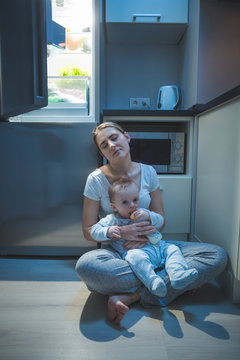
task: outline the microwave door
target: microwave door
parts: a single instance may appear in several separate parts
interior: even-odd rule
[[[169,137],[169,133],[167,132],[133,132],[128,132],[131,138],[136,139],[168,139]]]
[[[171,144],[169,138],[169,133],[144,132],[129,132],[131,139],[130,144],[132,159],[135,161],[145,163],[153,166],[158,173],[168,173],[168,165],[170,164],[171,152]]]

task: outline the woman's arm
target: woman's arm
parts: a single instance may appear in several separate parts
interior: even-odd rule
[[[149,208],[150,211],[153,211],[163,216],[164,221],[163,224],[160,229],[157,230],[161,231],[164,228],[165,224],[165,215],[163,203],[161,194],[160,189],[161,188],[159,188],[154,191],[150,193],[151,201]]]
[[[88,198],[84,196],[83,206],[82,223],[82,228],[84,236],[87,240],[91,241],[98,242],[92,238],[91,233],[92,226],[95,225],[98,221],[99,206],[99,202]],[[155,228],[147,222],[141,222],[143,223],[138,223],[127,225],[121,227],[121,237],[130,240],[135,240],[139,239],[143,243],[143,239],[138,236],[143,235],[142,228],[145,233],[152,233]]]
[[[91,236],[91,227],[98,222],[99,205],[99,201],[92,200],[84,196],[83,208],[82,225],[83,232],[84,236],[87,240],[97,242]],[[121,227],[121,237],[127,240],[134,242],[134,246],[136,247],[135,241],[139,241],[140,247],[144,246],[147,241],[144,237],[143,239],[142,236],[147,235],[154,232],[155,228],[147,222],[141,222],[130,225],[126,225]],[[150,192],[151,201],[149,209],[156,212],[160,214],[165,218],[162,200],[160,190],[159,188],[151,193]],[[160,230],[164,227],[164,223],[163,225]]]
[[[98,242],[92,238],[91,235],[91,227],[98,222],[99,205],[99,201],[96,201],[88,198],[84,196],[83,206],[82,221],[82,228],[84,237],[88,240],[91,241]]]

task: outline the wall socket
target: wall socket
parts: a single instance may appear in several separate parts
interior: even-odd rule
[[[130,101],[130,109],[142,109],[140,110],[146,109],[146,110],[150,109],[150,98],[131,98],[129,99]]]

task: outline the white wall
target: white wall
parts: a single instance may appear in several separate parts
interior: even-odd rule
[[[185,34],[181,44],[180,69],[181,79],[180,83],[181,83],[183,95],[183,101],[182,108],[187,109],[195,104],[197,100],[197,78],[198,56],[199,20],[200,4],[199,0],[189,0],[189,23],[188,28]]]
[[[151,107],[155,109],[158,91],[159,87],[166,84],[170,84],[179,83],[179,49],[177,45],[139,44],[107,44],[107,108],[129,109],[129,97],[150,97],[150,101]]]

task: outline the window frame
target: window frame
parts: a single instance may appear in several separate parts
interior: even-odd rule
[[[99,0],[92,0],[92,74],[90,82],[89,97],[90,100],[89,105],[89,115],[79,115],[79,108],[75,106],[71,107],[52,108],[49,106],[26,113],[9,118],[9,121],[14,122],[41,123],[54,123],[93,122],[97,121],[98,116],[99,112],[99,76],[100,78],[99,69],[100,69],[99,64],[100,49],[99,42],[100,25],[99,16]]]

